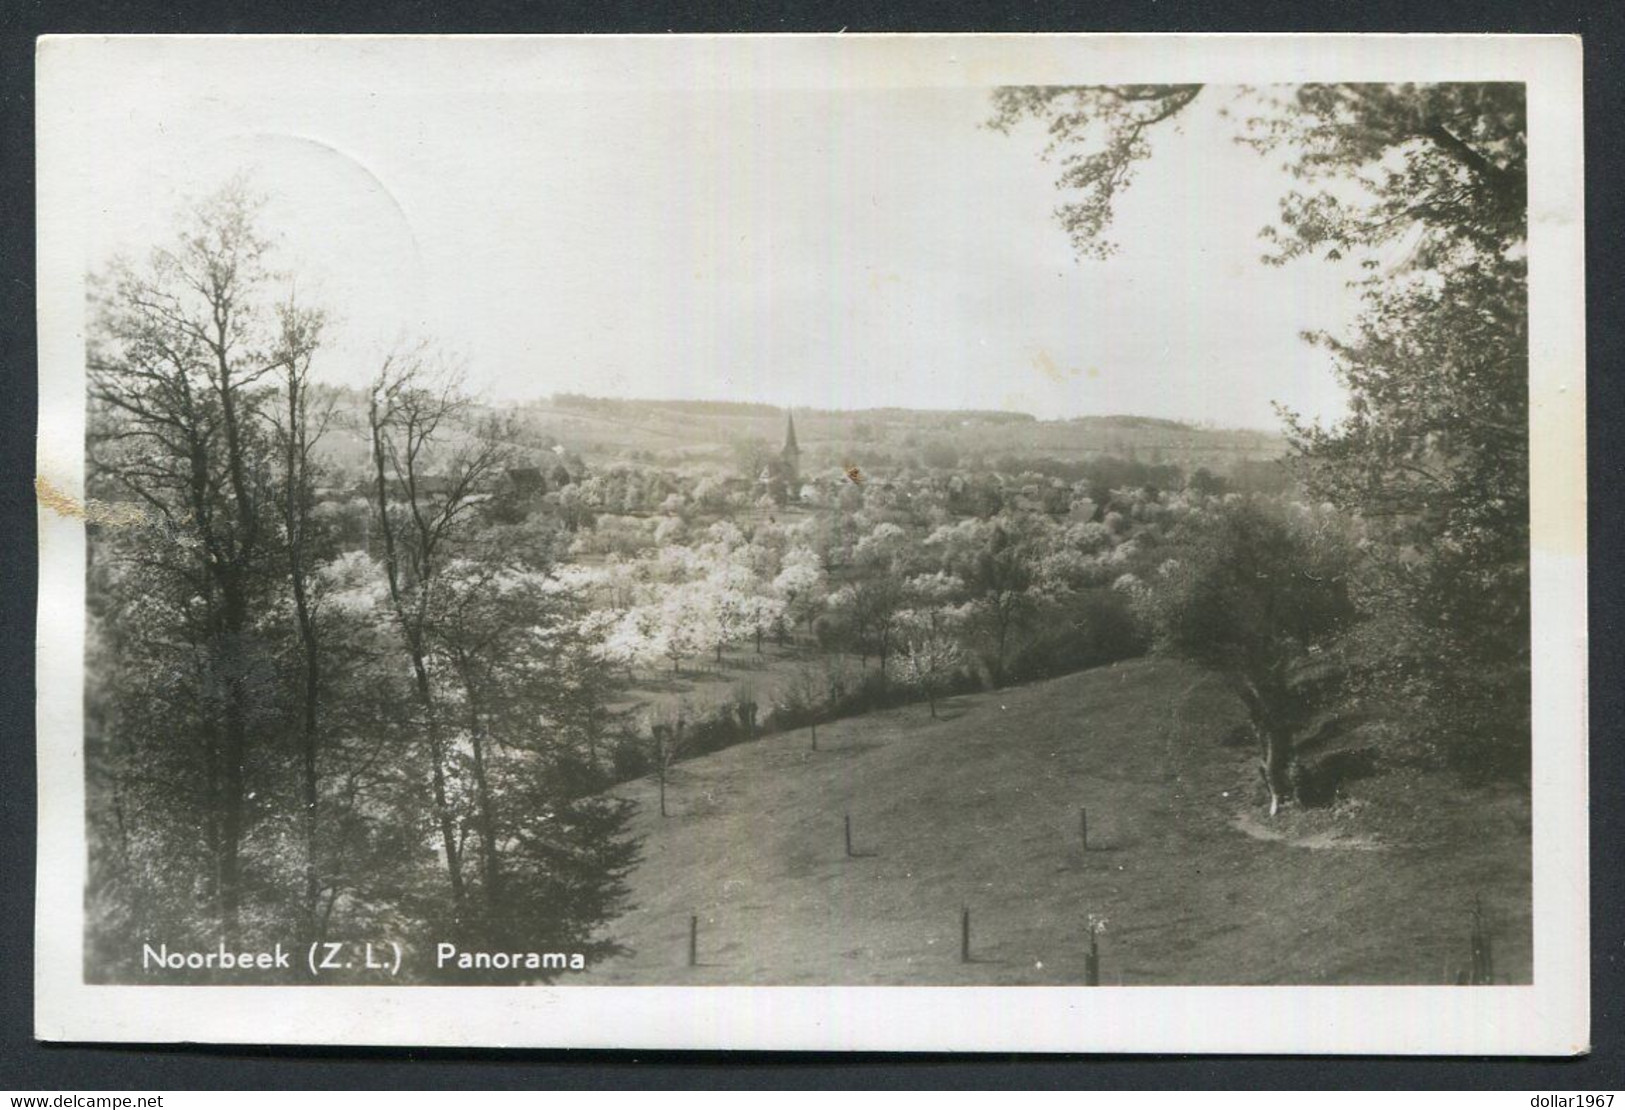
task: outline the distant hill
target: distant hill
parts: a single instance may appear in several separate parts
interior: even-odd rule
[[[1029,414],[997,411],[884,408],[850,411],[796,408],[794,412],[798,437],[808,467],[858,463],[912,463],[928,453],[989,467],[1006,457],[1045,457],[1074,462],[1104,455],[1225,472],[1239,464],[1277,459],[1286,447],[1281,436],[1260,430],[1210,428],[1164,419],[1131,415],[1094,416],[1042,422]],[[595,398],[567,393],[520,406],[528,428],[596,461],[639,451],[674,461],[708,458],[726,463],[737,444],[759,440],[775,447],[783,440],[786,410],[753,403]]]
[[[1286,445],[1280,436],[1260,430],[1211,428],[1164,419],[1124,414],[1041,422],[1029,414],[996,411],[883,408],[851,411],[796,408],[793,413],[805,471],[854,464],[870,469],[919,464],[1021,470],[1024,460],[1048,459],[1071,464],[1105,456],[1225,473],[1281,457]],[[524,445],[542,453],[558,446],[596,466],[636,460],[663,465],[733,468],[740,447],[756,443],[777,450],[785,435],[786,410],[756,403],[606,398],[564,394],[503,407],[519,416]],[[339,388],[324,392],[334,411],[320,448],[327,460],[351,473],[370,467],[364,392]]]
[[[681,400],[603,398],[562,392],[551,397],[550,404],[558,408],[580,410],[609,414],[631,415],[662,411],[689,415],[730,417],[749,416],[783,419],[785,408],[758,403],[702,400]],[[801,408],[794,411],[812,417],[831,417],[850,416],[895,419],[926,414],[939,415],[949,420],[969,419],[1013,423],[1031,423],[1037,418],[1025,413],[989,410],[915,410],[890,407],[860,410],[840,410]]]

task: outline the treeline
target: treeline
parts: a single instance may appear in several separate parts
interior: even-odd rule
[[[258,950],[370,938],[400,941],[410,952],[403,974],[423,973],[438,941],[473,950],[581,952],[590,960],[616,949],[598,927],[617,912],[638,847],[625,835],[626,805],[594,796],[607,780],[597,748],[610,723],[608,675],[583,627],[580,600],[555,587],[556,526],[547,520],[507,522],[485,510],[492,488],[512,462],[513,427],[478,411],[428,347],[396,352],[379,367],[358,417],[317,384],[325,320],[274,276],[248,191],[236,183],[201,203],[179,239],[141,268],[120,264],[97,281],[89,357],[89,492],[142,506],[145,524],[90,528],[86,739],[90,868],[86,977],[97,982],[139,978],[142,941],[183,949]],[[374,554],[349,548],[316,492],[325,482],[319,444],[338,431],[363,437],[371,460],[365,479]],[[300,970],[265,978],[309,982]]]
[[[1198,430],[1194,425],[1179,420],[1131,415],[1107,415],[1101,416],[1090,415],[1072,418],[1069,423],[1093,428],[1116,429],[1150,429],[1192,433]]]
[[[646,414],[652,410],[662,410],[690,415],[733,417],[767,417],[782,416],[783,410],[774,406],[759,403],[705,400],[608,398],[565,392],[552,394],[550,401],[557,407],[620,415],[633,415]]]
[[[786,408],[763,403],[692,399],[652,399],[599,397],[569,392],[551,394],[550,401],[556,407],[623,415],[632,415],[657,410],[699,416],[783,418]],[[1001,424],[1033,423],[1037,419],[1031,414],[998,410],[942,410],[887,407],[862,409],[828,409],[812,407],[795,407],[794,412],[816,418],[843,418],[860,417],[907,424],[955,424],[967,420]]]

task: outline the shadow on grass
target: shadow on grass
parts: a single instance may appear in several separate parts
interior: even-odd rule
[[[937,714],[932,719],[939,723],[945,723],[959,719],[972,711],[976,706],[968,699],[939,700]]]

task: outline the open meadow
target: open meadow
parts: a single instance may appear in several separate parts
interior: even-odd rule
[[[574,981],[634,984],[1075,984],[1083,982],[1089,917],[1105,920],[1099,942],[1102,984],[1448,983],[1468,965],[1473,899],[1485,907],[1498,976],[1527,983],[1531,956],[1527,801],[1511,791],[1447,789],[1439,773],[1391,766],[1351,784],[1339,805],[1262,818],[1258,778],[1250,753],[1222,743],[1244,713],[1217,678],[1191,665],[1141,659],[1024,686],[955,697],[934,722],[920,704],[823,725],[815,752],[806,729],[771,736],[681,764],[669,787],[671,817],[662,819],[646,780],[615,791],[641,804],[632,827],[644,840],[644,860],[631,876],[633,908],[607,927],[630,951]],[[961,962],[961,911],[971,910],[971,963]],[[688,966],[690,916],[697,917],[697,966]],[[1081,844],[1080,807],[1088,810],[1088,851]],[[850,814],[853,856],[846,855],[844,817]]]

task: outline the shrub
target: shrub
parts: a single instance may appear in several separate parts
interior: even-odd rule
[[[611,762],[614,779],[618,782],[630,781],[648,774],[653,768],[647,741],[636,733],[626,732],[617,737],[611,750]]]
[[[1095,589],[1079,592],[1069,603],[1045,612],[1028,640],[1014,653],[1001,677],[1007,681],[1034,681],[1142,655],[1148,648],[1148,638],[1135,614],[1131,597],[1120,591]]]

